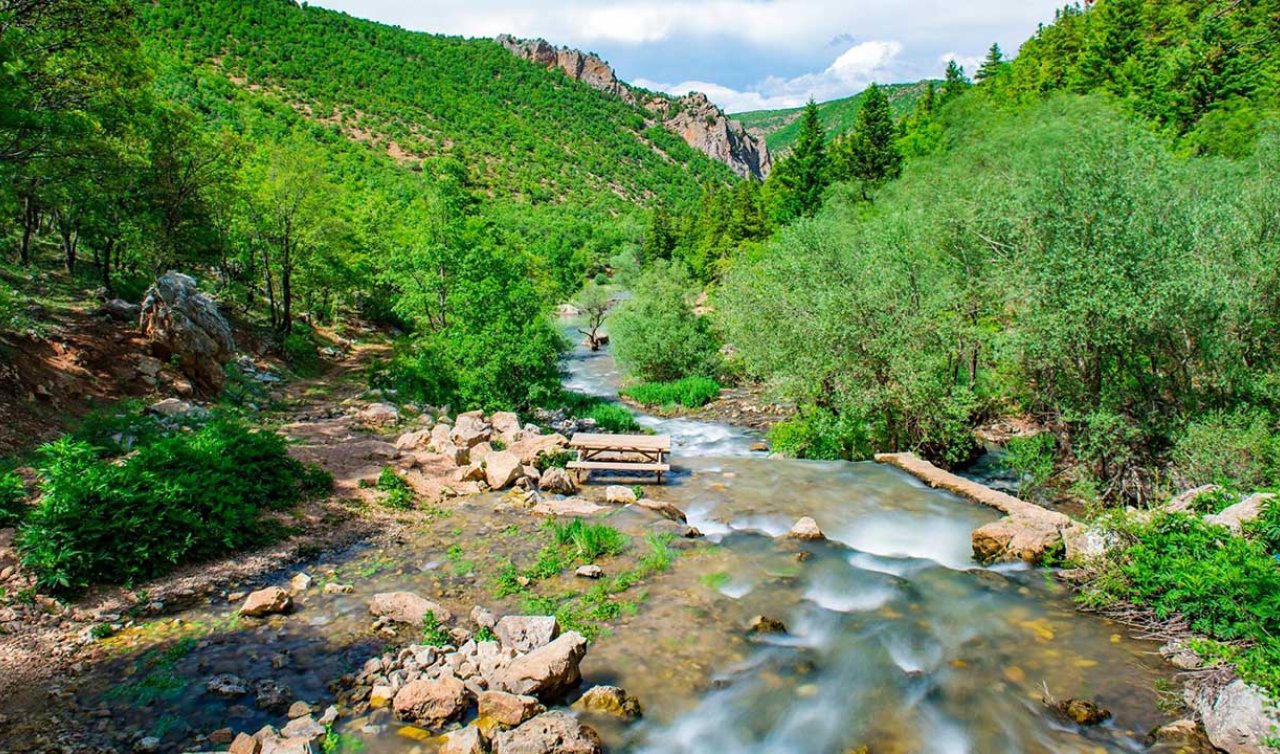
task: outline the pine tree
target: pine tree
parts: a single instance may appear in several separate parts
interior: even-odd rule
[[[840,140],[838,146],[833,150],[837,156],[835,160],[840,178],[875,183],[900,176],[902,167],[902,156],[896,146],[897,131],[892,115],[889,101],[884,89],[873,83],[864,94],[854,131]]]
[[[783,190],[779,212],[783,221],[799,216],[812,216],[821,206],[823,192],[830,182],[829,163],[825,141],[825,133],[815,101],[810,98],[802,116],[801,129],[793,153],[784,161],[779,179]]]
[[[994,78],[1001,73],[1007,64],[1004,60],[1002,51],[997,43],[993,43],[989,50],[987,55],[976,74],[975,79],[978,83],[982,83]]]
[[[943,86],[942,101],[947,102],[964,92],[970,84],[963,68],[954,60],[950,60],[947,67]]]
[[[667,210],[660,206],[653,211],[650,222],[642,243],[642,252],[643,260],[647,263],[657,259],[670,259],[676,244],[676,239]]]

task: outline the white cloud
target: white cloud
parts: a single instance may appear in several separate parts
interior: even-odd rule
[[[810,98],[820,101],[851,95],[863,89],[874,81],[886,81],[884,77],[904,47],[899,42],[878,40],[856,44],[850,47],[823,71],[790,78],[768,77],[748,90],[737,90],[710,82],[688,81],[672,84],[659,83],[641,79],[635,82],[641,86],[678,95],[693,91],[703,91],[711,99],[729,112],[796,107],[803,104]]]

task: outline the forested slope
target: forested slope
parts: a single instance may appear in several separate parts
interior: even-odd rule
[[[750,111],[731,116],[753,131],[764,134],[769,149],[779,154],[789,151],[794,145],[799,135],[801,126],[800,120],[804,107],[782,109]],[[833,136],[846,132],[853,128],[866,94],[865,90],[852,96],[818,103],[818,111],[827,133]],[[881,86],[888,98],[895,117],[901,117],[911,112],[925,92],[928,82],[922,81],[913,83],[889,84]]]

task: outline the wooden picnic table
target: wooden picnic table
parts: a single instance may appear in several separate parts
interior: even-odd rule
[[[577,433],[570,439],[569,447],[577,450],[577,460],[568,464],[569,469],[588,474],[593,470],[656,472],[658,484],[662,484],[662,475],[671,470],[667,459],[671,449],[671,437],[663,435],[643,435]]]

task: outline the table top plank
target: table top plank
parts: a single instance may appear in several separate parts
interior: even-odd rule
[[[570,441],[570,447],[593,450],[632,450],[669,451],[671,447],[671,437],[666,435],[635,435],[584,433],[575,433]]]

